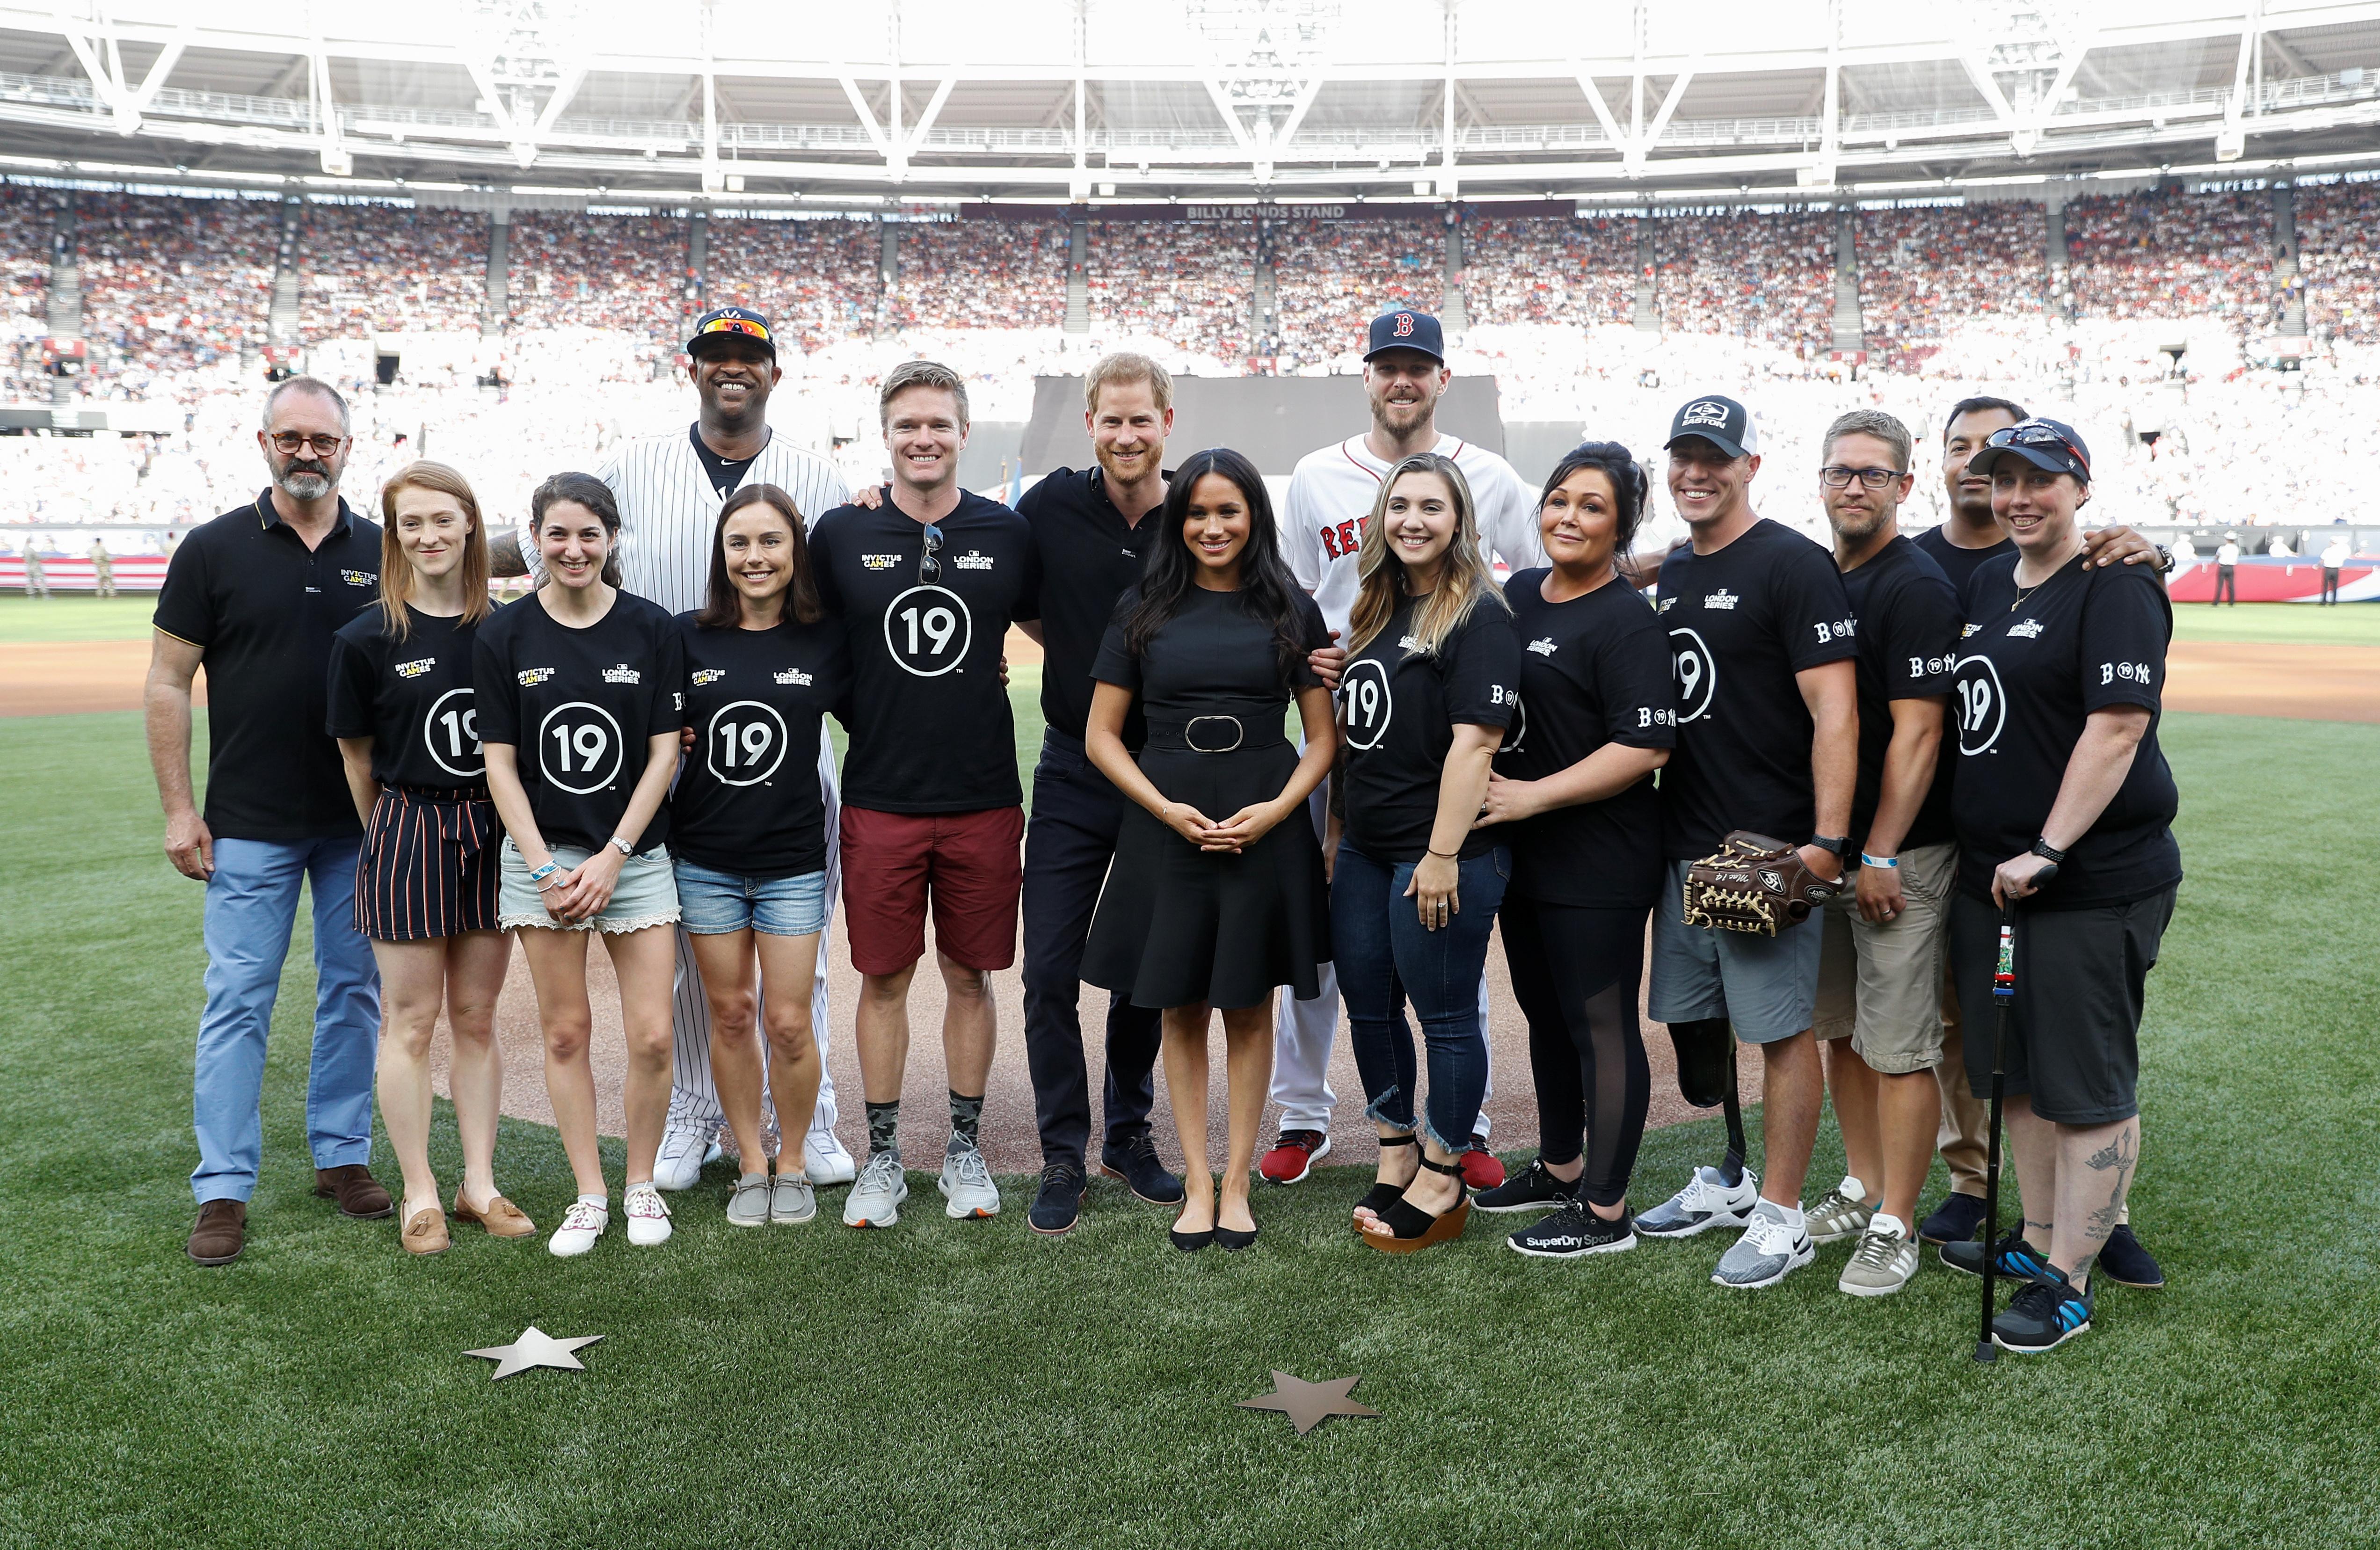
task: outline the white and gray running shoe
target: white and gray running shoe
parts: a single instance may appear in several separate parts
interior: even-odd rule
[[[774,1225],[801,1225],[811,1221],[817,1215],[816,1194],[811,1181],[806,1177],[789,1176],[781,1173],[772,1181],[769,1209],[769,1221]]]
[[[999,1215],[1002,1200],[979,1148],[953,1134],[946,1151],[946,1159],[937,1184],[946,1198],[946,1215],[954,1219],[987,1218]]]
[[[1809,1235],[1814,1243],[1828,1243],[1864,1233],[1878,1207],[1863,1202],[1861,1195],[1864,1188],[1855,1177],[1849,1176],[1804,1212]]]
[[[1716,1227],[1740,1226],[1747,1221],[1758,1199],[1758,1175],[1746,1168],[1739,1183],[1731,1187],[1722,1183],[1719,1169],[1704,1166],[1697,1169],[1686,1186],[1668,1200],[1635,1217],[1635,1229],[1639,1234],[1661,1238],[1687,1238]]]
[[[804,1139],[805,1173],[814,1185],[836,1185],[852,1182],[858,1167],[852,1156],[830,1129],[812,1128]]]
[[[1913,1276],[1919,1261],[1918,1244],[1912,1238],[1888,1226],[1870,1225],[1839,1278],[1839,1290],[1847,1294],[1866,1297],[1888,1295],[1902,1289]]]
[[[898,1223],[898,1206],[909,1194],[900,1154],[890,1149],[870,1154],[845,1200],[842,1217],[846,1225],[860,1228],[888,1228]]]
[[[764,1173],[746,1173],[739,1176],[726,1209],[729,1224],[741,1228],[756,1228],[768,1225],[771,1216],[770,1178]]]
[[[1764,1200],[1757,1204],[1741,1238],[1724,1253],[1711,1278],[1715,1284],[1742,1290],[1760,1289],[1777,1284],[1794,1269],[1809,1264],[1815,1257],[1815,1248],[1806,1230],[1789,1224],[1782,1206]]]
[[[723,1154],[713,1129],[674,1115],[656,1156],[654,1184],[660,1190],[680,1192],[692,1188],[698,1181],[702,1168]]]

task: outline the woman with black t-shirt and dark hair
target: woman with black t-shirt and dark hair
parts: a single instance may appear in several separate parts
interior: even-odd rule
[[[1285,984],[1305,998],[1318,994],[1318,964],[1330,961],[1330,926],[1320,851],[1304,805],[1329,773],[1336,745],[1330,693],[1308,668],[1307,654],[1329,643],[1321,614],[1287,569],[1262,477],[1239,454],[1217,448],[1194,454],[1172,475],[1143,582],[1122,599],[1092,671],[1096,683],[1086,734],[1086,755],[1131,802],[1087,941],[1083,979],[1163,1011],[1162,1060],[1185,1163],[1185,1203],[1171,1237],[1178,1249],[1247,1248],[1257,1237],[1248,1201],[1250,1172],[1271,1072],[1273,992]],[[1209,1009],[1221,1011],[1226,1040],[1227,1153],[1219,1205],[1207,1158]],[[1136,759],[1123,741],[1135,702],[1147,719],[1147,741]],[[1307,739],[1302,757],[1284,737],[1284,711],[1294,698]]]
[[[1644,511],[1649,478],[1623,445],[1591,442],[1568,454],[1545,484],[1538,527],[1551,566],[1515,573],[1505,587],[1521,651],[1521,704],[1498,757],[1478,828],[1510,845],[1513,868],[1500,918],[1515,997],[1527,1019],[1540,1119],[1540,1155],[1524,1172],[1475,1198],[1479,1209],[1500,1212],[1553,1208],[1553,1214],[1508,1236],[1509,1246],[1533,1257],[1566,1257],[1630,1249],[1635,1241],[1625,1193],[1645,1122],[1651,1084],[1637,1013],[1648,915],[1662,883],[1660,813],[1651,778],[1676,743],[1674,693],[1669,641],[1653,609],[1618,575]]]
[[[510,941],[497,927],[497,815],[487,791],[475,706],[472,655],[477,629],[490,614],[488,551],[480,510],[467,480],[447,466],[419,460],[404,466],[382,488],[382,599],[334,635],[330,656],[327,731],[338,740],[349,787],[366,830],[356,879],[356,927],[371,941],[382,981],[385,1024],[378,1050],[381,1111],[404,1175],[399,1242],[410,1253],[436,1253],[451,1245],[447,1219],[426,1150],[431,1114],[430,1046],[442,1005],[453,1033],[451,1084],[465,1166],[453,1214],[503,1238],[531,1234],[535,1224],[496,1190],[492,1171],[504,1073],[492,1020],[509,962]]]
[[[1372,1248],[1405,1253],[1460,1236],[1470,1212],[1459,1162],[1475,1130],[1488,1063],[1477,995],[1493,921],[1510,877],[1511,858],[1496,830],[1473,830],[1489,783],[1491,759],[1517,709],[1521,654],[1509,609],[1478,547],[1474,499],[1459,466],[1436,453],[1405,457],[1385,478],[1358,548],[1359,586],[1339,697],[1345,745],[1344,830],[1335,855],[1331,896],[1335,970],[1350,1020],[1351,1042],[1382,1145],[1378,1181],[1355,1208],[1355,1224]],[[1424,1027],[1428,1081],[1427,1108],[1416,1107],[1419,1069],[1402,1003],[1410,998]]]
[[[802,513],[779,486],[747,484],[726,501],[714,533],[706,607],[680,616],[685,659],[685,720],[693,742],[671,805],[678,900],[710,1011],[712,1077],[743,1166],[727,1210],[733,1226],[806,1224],[816,1217],[815,1196],[797,1142],[783,1145],[773,1185],[768,1173],[761,1117],[764,1074],[770,1078],[784,1137],[808,1133],[822,1070],[810,1022],[819,939],[826,923],[826,832],[815,757],[824,715],[840,710],[850,685],[850,666],[843,626],[825,618],[809,563]],[[755,1030],[756,1004],[764,983],[768,1062]]]
[[[548,1245],[557,1256],[587,1253],[609,1222],[608,1196],[598,1144],[583,933],[601,931],[618,979],[627,1056],[625,1082],[627,1234],[631,1244],[659,1244],[670,1236],[668,1211],[651,1180],[669,1100],[674,940],[679,907],[668,854],[666,796],[677,763],[684,656],[677,622],[652,603],[617,589],[618,513],[610,489],[589,474],[552,476],[532,495],[532,527],[545,577],[536,593],[497,612],[478,634],[474,674],[490,789],[508,835],[500,851],[499,924],[518,931],[534,981],[545,1041],[548,1093],[580,1193]]]
[[[2179,793],[2155,736],[2172,608],[2155,573],[2145,567],[2088,565],[2075,514],[2089,498],[2089,451],[2068,425],[2031,418],[1994,432],[1968,467],[1992,479],[1994,513],[2009,527],[2017,552],[1977,569],[1966,596],[1968,622],[1951,701],[1960,742],[1951,807],[1961,855],[1949,947],[1963,1021],[1969,1031],[1991,1028],[2001,912],[2014,909],[2015,990],[2002,1057],[2010,1148],[2024,1202],[2022,1226],[1992,1247],[2001,1273],[2025,1283],[1991,1326],[1997,1345],[2021,1353],[2046,1350],[2090,1327],[2092,1266],[2121,1217],[2139,1156],[2138,1036],[2147,977],[2172,914],[2182,865],[2171,827]],[[1993,1040],[1971,1035],[1964,1047],[1970,1084],[1979,1098],[1989,1090]],[[1983,1244],[1944,1246],[1944,1263],[1980,1272]]]

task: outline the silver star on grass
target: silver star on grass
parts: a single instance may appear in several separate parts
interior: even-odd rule
[[[602,1336],[560,1338],[552,1338],[532,1325],[511,1345],[468,1350],[466,1355],[493,1360],[498,1363],[492,1377],[499,1380],[530,1368],[546,1367],[569,1370],[584,1370],[584,1365],[574,1353],[582,1348],[601,1339]]]
[[[1330,1415],[1378,1416],[1378,1411],[1351,1399],[1350,1391],[1361,1379],[1356,1376],[1311,1383],[1277,1370],[1272,1373],[1276,1390],[1239,1403],[1239,1408],[1283,1411],[1290,1417],[1299,1435],[1305,1435]]]

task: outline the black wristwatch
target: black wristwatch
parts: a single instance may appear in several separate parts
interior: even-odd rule
[[[2045,838],[2037,838],[2034,844],[2030,847],[2029,854],[2042,857],[2055,864],[2062,864],[2066,858],[2067,853],[2050,845]]]
[[[1847,836],[1832,836],[1814,835],[1806,843],[1829,852],[1836,856],[1840,864],[1847,864],[1851,851],[1851,839]]]

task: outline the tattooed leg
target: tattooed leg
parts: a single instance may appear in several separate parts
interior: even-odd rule
[[[2124,1218],[2125,1199],[2137,1166],[2140,1140],[2139,1120],[2135,1117],[2114,1124],[2086,1127],[2057,1126],[2059,1157],[2056,1218],[2059,1226],[2051,1244],[2050,1259],[2079,1287],[2085,1286],[2092,1267],[2109,1235]]]
[[[2004,1160],[2013,1161],[2023,1204],[2022,1236],[2036,1253],[2048,1256],[2051,1252],[2060,1181],[2059,1127],[2034,1116],[2028,1095],[2007,1098],[2003,1108],[2007,1131]]]

